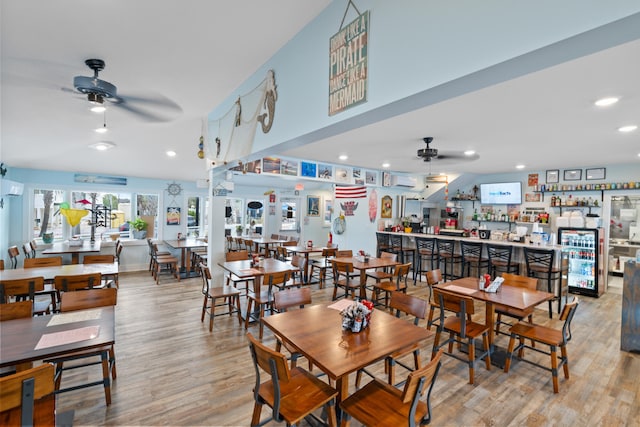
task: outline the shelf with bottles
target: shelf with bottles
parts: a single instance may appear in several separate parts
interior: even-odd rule
[[[640,181],[632,182],[634,181],[626,183],[611,183],[589,184],[583,184],[571,185],[567,184],[559,185],[558,184],[546,185],[545,184],[536,186],[534,193],[541,193],[541,198],[543,202],[545,193],[557,193],[580,192],[600,192],[600,201],[604,201],[604,191],[621,191],[636,189],[640,189]]]
[[[591,214],[591,210],[597,208],[601,207],[597,199],[595,200],[591,197],[587,198],[583,197],[580,199],[577,197],[574,199],[571,194],[564,199],[560,196],[555,197],[555,195],[551,198],[550,205],[551,208],[558,208],[561,216],[563,208],[566,209],[577,209],[588,208],[588,214]]]

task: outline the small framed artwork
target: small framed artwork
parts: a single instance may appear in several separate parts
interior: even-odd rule
[[[180,225],[180,220],[181,208],[179,207],[167,207],[166,222],[167,226],[174,225]]]
[[[331,180],[333,176],[333,167],[332,165],[322,164],[318,164],[318,178]]]
[[[392,208],[393,204],[392,199],[390,196],[386,195],[382,197],[381,210],[381,218],[392,218]]]
[[[377,180],[378,180],[377,176],[377,172],[373,171],[367,171],[369,170],[365,171],[365,181],[367,185],[377,185]]]
[[[387,187],[391,186],[391,174],[388,172],[382,172],[382,186]]]
[[[324,198],[323,201],[323,223],[322,227],[331,227],[333,208],[333,200],[329,198]]]
[[[567,181],[574,181],[581,180],[582,176],[582,170],[580,169],[566,169],[568,170],[564,170],[564,180]]]
[[[559,170],[547,170],[546,173],[546,183],[558,183],[559,181]]]
[[[318,196],[307,196],[307,216],[320,216],[320,197]]]
[[[586,177],[586,180],[600,180],[605,179],[606,175],[606,169],[604,168],[593,168],[589,169],[586,169],[585,173]]]
[[[301,176],[306,177],[316,178],[317,174],[317,165],[316,163],[312,163],[306,162],[302,161],[304,162],[301,162]]]

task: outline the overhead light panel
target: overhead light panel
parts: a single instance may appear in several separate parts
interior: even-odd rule
[[[382,167],[384,168],[388,168],[390,167],[390,163],[386,162],[384,162],[383,164],[382,162]]]
[[[177,153],[175,151],[171,150],[170,150],[166,152],[166,155],[169,157],[175,157]]]
[[[620,98],[614,97],[607,97],[596,100],[594,104],[599,107],[604,107],[612,105],[618,102]]]
[[[627,125],[619,128],[618,129],[619,132],[621,132],[625,133],[634,131],[638,128],[637,127],[636,125]]]
[[[339,160],[340,160],[344,161],[348,159],[348,156],[345,154],[343,154],[339,156]]]

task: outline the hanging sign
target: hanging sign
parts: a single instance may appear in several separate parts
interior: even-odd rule
[[[340,29],[340,31],[330,38],[329,99],[329,116],[333,115],[366,101],[367,97],[368,52],[369,11],[366,11],[351,22]]]

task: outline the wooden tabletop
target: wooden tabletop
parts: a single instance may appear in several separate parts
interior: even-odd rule
[[[101,243],[99,240],[92,242],[87,240],[83,240],[82,245],[76,246],[72,246],[67,242],[59,242],[53,243],[51,247],[42,251],[42,254],[48,255],[53,254],[63,254],[86,253],[100,252]]]
[[[298,245],[300,246],[287,246],[285,247],[288,252],[299,253],[307,254],[312,253],[320,253],[325,249],[329,249],[326,247],[312,247],[310,248],[306,246]]]
[[[325,303],[274,315],[263,318],[264,324],[285,341],[297,348],[317,367],[338,382],[337,387],[340,392],[340,401],[348,395],[348,375],[370,364],[383,359],[392,353],[428,338],[435,333],[403,319],[398,318],[377,309],[372,313],[370,325],[358,334],[342,330],[342,318],[339,311],[328,307]]]
[[[187,249],[196,248],[207,247],[208,243],[203,240],[197,239],[182,239],[180,240],[164,240],[164,243],[171,247],[175,249]]]
[[[2,342],[2,350],[0,354],[0,367],[10,366],[28,362],[32,362],[63,355],[81,350],[85,350],[115,343],[115,307],[110,306],[96,309],[84,310],[58,314],[3,321],[0,330],[0,342]],[[53,345],[35,349],[41,339],[50,341]],[[88,330],[98,331],[91,337],[85,335]],[[60,342],[67,341],[67,343],[55,345],[56,341]],[[80,339],[74,342],[68,342],[68,340]],[[57,335],[49,334],[61,333]]]
[[[388,267],[395,266],[401,263],[391,258],[381,258],[369,257],[369,261],[367,262],[362,261],[360,257],[354,257],[338,257],[333,259],[341,262],[347,262],[353,264],[354,269],[361,270]]]
[[[230,261],[217,264],[224,269],[241,278],[247,278],[261,276],[267,273],[274,273],[286,271],[291,271],[296,269],[292,265],[273,258],[264,258],[263,263],[261,267],[256,266],[252,268],[251,261],[252,260]]]
[[[44,277],[45,280],[50,280],[59,275],[77,275],[95,273],[100,273],[103,275],[111,275],[118,274],[118,262],[112,263],[86,264],[75,264],[58,266],[54,266],[31,268],[21,268],[9,270],[4,270],[0,271],[0,280],[8,280],[21,279],[35,277]]]

